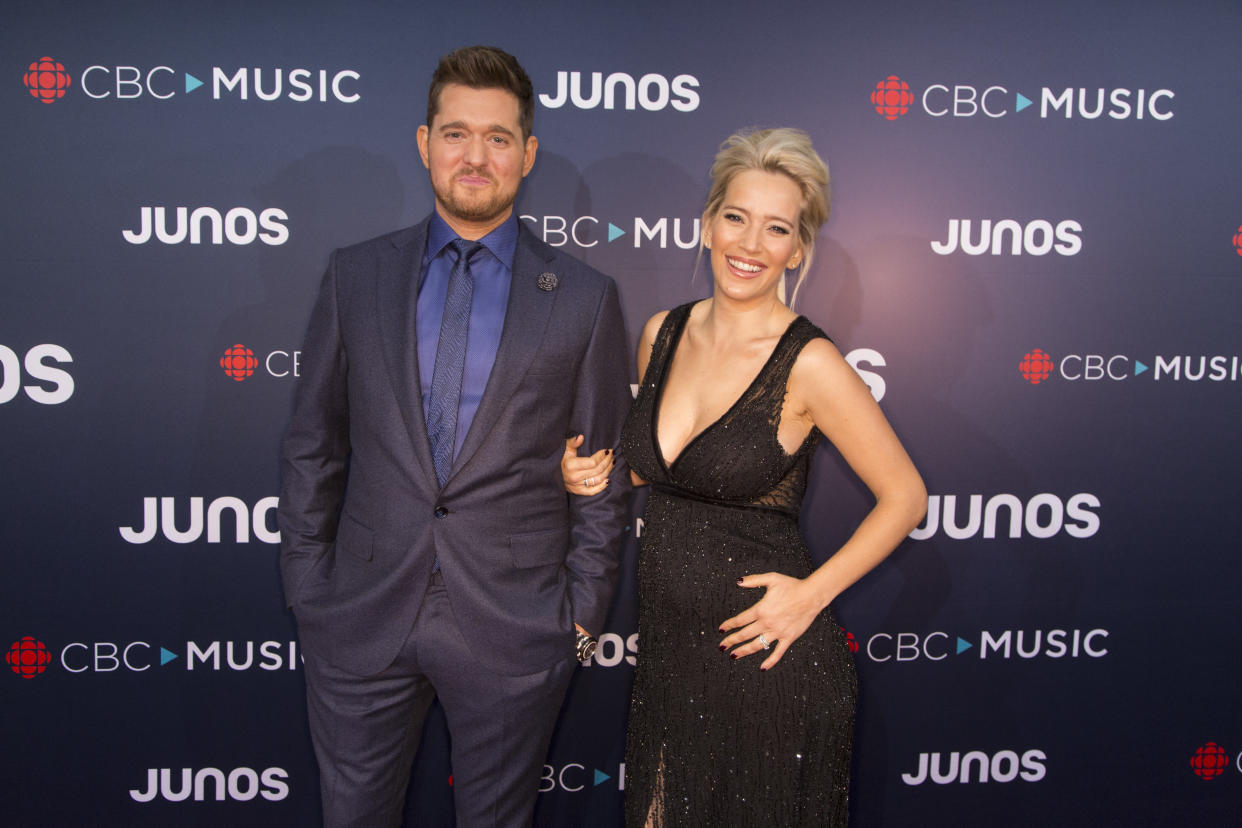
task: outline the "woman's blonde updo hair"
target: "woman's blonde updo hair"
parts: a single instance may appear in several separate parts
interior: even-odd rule
[[[828,167],[816,152],[807,133],[792,127],[736,132],[723,142],[711,169],[712,184],[704,210],[704,225],[713,220],[721,208],[729,185],[737,174],[751,170],[782,174],[790,178],[801,190],[802,200],[799,216],[798,237],[803,253],[793,294],[794,301],[811,265],[815,239],[820,228],[828,218],[830,206]],[[784,279],[778,285],[778,295],[782,303],[786,301]]]

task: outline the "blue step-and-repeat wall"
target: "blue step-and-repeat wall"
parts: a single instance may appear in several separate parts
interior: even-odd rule
[[[431,209],[430,188],[413,143],[437,56],[461,44],[494,43],[518,55],[535,81],[540,158],[517,204],[532,230],[618,280],[631,344],[651,313],[709,293],[711,280],[694,266],[709,163],[721,139],[744,125],[804,127],[832,167],[834,202],[799,309],[831,334],[870,386],[924,475],[931,495],[927,519],[891,557],[838,601],[862,680],[851,796],[854,826],[1235,825],[1242,795],[1240,546],[1242,370],[1242,7],[1235,3],[490,3],[453,3],[27,3],[11,7],[0,30],[4,119],[0,399],[3,516],[0,621],[4,799],[0,825],[312,826],[320,813],[295,627],[278,585],[275,516],[279,442],[298,381],[301,337],[329,250],[416,222]],[[542,782],[537,826],[618,826],[624,789],[624,725],[637,641],[634,572],[642,534],[640,497],[626,546],[622,585],[597,657],[574,678]],[[830,447],[820,449],[802,525],[816,556],[829,556],[869,507],[866,493]],[[435,712],[413,777],[410,825],[452,824],[444,720]]]

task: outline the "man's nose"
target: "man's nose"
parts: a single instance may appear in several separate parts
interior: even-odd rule
[[[474,136],[468,140],[463,157],[463,160],[471,166],[482,166],[486,164],[487,157],[486,153],[485,140],[482,136]]]

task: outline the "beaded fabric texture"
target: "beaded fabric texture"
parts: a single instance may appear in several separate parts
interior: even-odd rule
[[[639,555],[639,654],[631,705],[626,748],[626,824],[629,828],[845,826],[857,684],[852,655],[830,610],[825,610],[772,670],[760,672],[760,654],[734,661],[718,650],[720,623],[760,600],[763,590],[738,587],[735,580],[744,575],[773,571],[795,577],[806,577],[814,567],[797,525],[812,453],[821,436],[814,427],[791,457],[776,437],[789,374],[804,344],[825,334],[802,316],[793,321],[750,386],[721,418],[691,440],[670,466],[661,455],[655,432],[664,380],[692,307],[689,303],[670,311],[657,334],[645,376],[623,431],[621,449],[628,464],[651,485]]]

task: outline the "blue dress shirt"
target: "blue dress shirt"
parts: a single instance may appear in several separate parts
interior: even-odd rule
[[[453,456],[457,458],[478,408],[496,357],[504,323],[512,273],[512,267],[518,234],[518,219],[515,213],[495,230],[478,240],[486,248],[471,257],[470,266],[474,284],[467,340],[466,359],[460,399]],[[417,346],[423,411],[426,418],[437,349],[449,279],[456,255],[446,248],[458,236],[437,213],[433,212],[429,222],[427,248],[422,264],[416,306]]]

